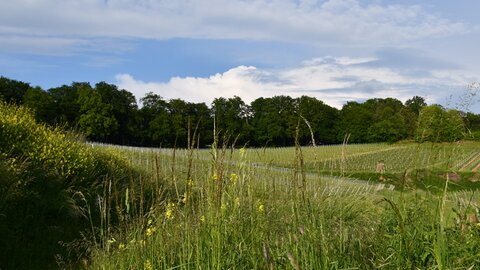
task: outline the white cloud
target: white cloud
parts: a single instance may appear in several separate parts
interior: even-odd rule
[[[264,81],[271,75],[267,72],[261,71],[254,67],[240,66],[229,70],[221,74],[218,73],[207,78],[195,77],[184,77],[186,78],[177,77],[171,78],[169,82],[165,83],[145,82],[134,79],[130,74],[120,74],[116,76],[117,83],[119,87],[131,91],[138,99],[144,96],[148,92],[153,92],[160,95],[166,99],[180,98],[190,101],[211,103],[215,97],[232,97],[236,95],[247,101],[251,101],[260,96],[272,96],[276,94],[278,90],[288,88],[288,86],[277,81],[268,82]]]
[[[397,98],[403,101],[415,95],[425,96],[429,102],[445,102],[449,95],[454,95],[456,90],[462,89],[471,79],[464,76],[455,70],[430,72],[423,76],[408,76],[392,68],[371,66],[367,64],[376,59],[372,58],[339,58],[328,57],[305,61],[300,66],[288,69],[278,70],[263,70],[253,67],[241,66],[207,77],[175,77],[166,82],[145,82],[136,79],[128,74],[120,74],[116,76],[118,86],[132,92],[137,98],[141,98],[148,92],[152,91],[166,99],[179,98],[193,102],[205,102],[209,105],[214,98],[240,96],[247,104],[259,97],[271,97],[277,95],[288,95],[295,97],[303,95],[314,96],[332,106],[340,108],[346,101],[390,97]]]
[[[452,35],[467,31],[468,25],[448,20],[438,15],[431,14],[419,6],[398,5],[362,4],[357,0],[331,0],[327,1],[297,0],[220,0],[198,1],[183,0],[167,1],[133,0],[18,0],[0,2],[0,35],[49,38],[65,47],[65,40],[100,38],[133,38],[166,39],[181,37],[192,38],[269,40],[315,44],[392,45],[419,39]]]

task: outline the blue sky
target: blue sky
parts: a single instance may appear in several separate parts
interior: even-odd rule
[[[75,81],[96,83],[103,80],[133,92],[139,99],[151,90],[167,99],[176,98],[209,104],[215,97],[237,95],[249,102],[261,96],[288,95],[296,97],[302,95],[314,96],[330,105],[338,107],[350,100],[363,100],[375,97],[394,97],[403,101],[415,95],[424,96],[429,103],[438,103],[451,107],[460,106],[468,85],[480,79],[480,55],[478,47],[480,43],[480,0],[427,0],[421,1],[365,0],[176,0],[18,0],[0,2],[0,75],[28,82],[46,89]],[[479,90],[474,88],[478,95],[461,108],[480,113]]]

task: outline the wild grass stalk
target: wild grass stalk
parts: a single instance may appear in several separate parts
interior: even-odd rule
[[[190,148],[184,151],[158,153],[150,157],[158,163],[153,166],[151,175],[145,175],[141,181],[121,192],[112,181],[112,194],[130,194],[119,197],[130,197],[118,206],[123,208],[123,213],[133,213],[136,207],[145,208],[143,215],[132,216],[123,233],[124,237],[116,237],[118,231],[111,229],[109,239],[115,238],[117,242],[111,243],[109,251],[98,250],[92,269],[129,269],[133,268],[172,269],[282,269],[286,268],[313,269],[420,269],[452,268],[465,264],[469,266],[476,264],[474,257],[464,256],[459,260],[452,256],[457,250],[469,255],[476,248],[475,243],[480,237],[474,225],[470,225],[463,231],[454,229],[456,225],[449,220],[448,214],[451,203],[447,183],[441,195],[420,191],[412,191],[408,184],[408,173],[404,172],[402,191],[384,189],[375,191],[375,186],[366,183],[344,182],[341,177],[331,180],[306,170],[307,162],[305,156],[308,151],[299,144],[282,152],[295,159],[291,168],[279,168],[269,162],[267,150],[262,154],[243,148],[233,150],[226,135],[222,140],[217,132],[216,139],[209,152],[192,153],[196,136],[191,134]],[[158,196],[147,192],[160,179],[172,179],[172,170],[157,170],[156,167],[171,168],[171,154],[175,155],[175,174],[177,179],[185,179],[185,183],[178,182],[178,193],[190,195],[177,197],[174,187],[159,198],[152,199],[145,195]],[[339,148],[345,159],[349,156],[348,145]],[[469,251],[458,243],[468,240]],[[210,154],[210,160],[198,158]],[[144,204],[139,204],[140,196],[144,196]],[[315,181],[329,181],[329,186]],[[138,183],[144,185],[142,195]],[[343,166],[345,174],[349,173],[347,166]],[[268,161],[259,165],[258,160]],[[189,186],[190,177],[193,183]],[[467,235],[466,230],[473,235]]]

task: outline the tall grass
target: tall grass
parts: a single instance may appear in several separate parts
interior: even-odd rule
[[[97,249],[89,268],[96,269],[266,269],[429,269],[474,268],[480,266],[480,262],[476,255],[480,244],[480,228],[477,221],[466,220],[465,209],[476,214],[478,202],[472,192],[466,191],[450,196],[447,180],[441,193],[433,193],[427,190],[411,190],[408,186],[408,173],[404,172],[403,187],[393,190],[370,189],[367,193],[355,192],[355,182],[331,182],[328,177],[309,174],[305,171],[304,153],[300,144],[290,150],[294,169],[279,170],[277,166],[268,165],[258,166],[256,153],[242,148],[228,156],[225,143],[218,147],[214,143],[210,161],[200,158],[201,155],[187,155],[196,158],[180,162],[181,156],[176,156],[175,164],[180,186],[189,191],[190,196],[179,196],[172,194],[148,208],[144,216],[139,216],[121,233],[122,237],[113,237],[109,251]],[[150,155],[164,162],[172,161],[167,151],[152,151]],[[161,171],[162,178],[167,179],[173,170]],[[468,198],[472,202],[466,206],[457,203]],[[182,171],[187,173],[190,177],[182,177]]]

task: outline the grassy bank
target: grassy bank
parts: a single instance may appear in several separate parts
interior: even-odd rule
[[[127,160],[106,149],[94,149],[81,142],[81,138],[75,134],[64,132],[59,128],[53,129],[37,123],[30,111],[25,108],[0,103],[0,167],[0,269],[37,269],[57,267],[57,263],[63,263],[74,266],[80,258],[87,257],[94,245],[90,245],[99,237],[97,228],[101,220],[97,200],[103,195],[106,185],[122,188],[130,181],[129,177],[137,178],[140,172],[129,165]],[[82,242],[78,239],[89,240]]]

